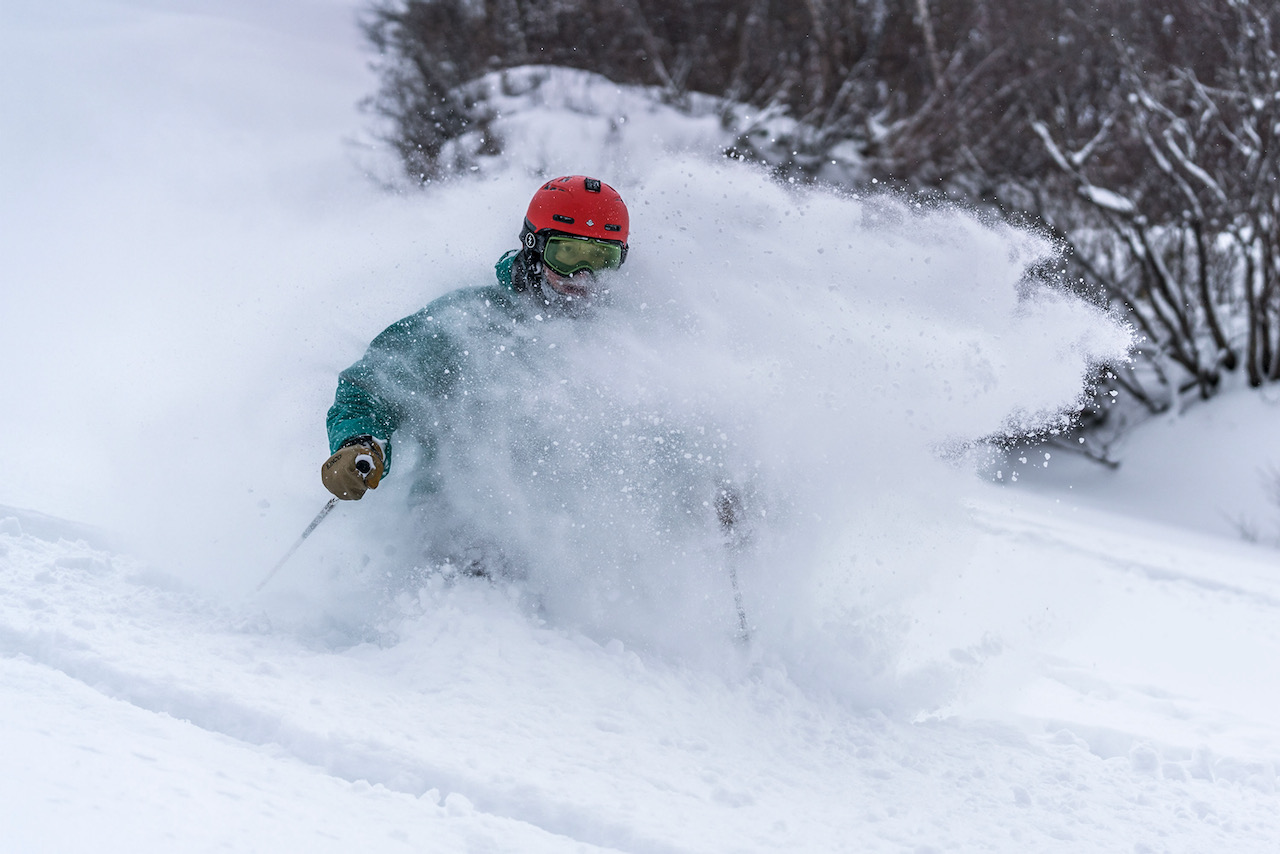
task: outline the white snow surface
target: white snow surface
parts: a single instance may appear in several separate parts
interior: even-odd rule
[[[429,190],[388,193],[363,173],[390,174],[354,104],[373,89],[349,0],[164,4],[12,1],[0,9],[0,177],[0,351],[6,374],[0,438],[11,457],[0,493],[0,849],[17,852],[78,851],[1275,851],[1280,829],[1275,770],[1280,757],[1280,576],[1271,533],[1280,510],[1267,500],[1276,406],[1246,391],[1137,431],[1116,473],[1031,453],[1016,485],[981,481],[962,452],[974,440],[1011,422],[1053,426],[1096,361],[1124,354],[1129,330],[1025,275],[1050,250],[1038,239],[961,213],[776,185],[749,165],[719,161],[717,130],[586,75],[555,74],[529,102],[503,105],[507,156]],[[690,468],[743,484],[753,518],[751,550],[727,556],[706,518],[661,531],[626,501],[644,477],[626,455],[617,470],[581,473],[581,493],[547,516],[545,487],[490,448],[474,449],[497,503],[473,512],[504,513],[532,568],[524,581],[385,581],[415,564],[403,468],[358,504],[339,506],[260,595],[254,589],[322,504],[323,417],[338,373],[382,327],[456,286],[485,282],[541,176],[595,173],[620,189],[634,212],[630,259],[613,284],[618,303],[576,336],[550,337],[565,374],[553,389],[529,389],[602,439],[676,429],[690,442]],[[736,561],[753,640],[737,644],[727,561]]]

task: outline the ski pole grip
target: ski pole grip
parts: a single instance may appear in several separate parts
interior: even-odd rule
[[[358,472],[363,476],[367,476],[373,469],[372,460],[371,456],[362,454],[357,457],[355,462],[355,466]]]

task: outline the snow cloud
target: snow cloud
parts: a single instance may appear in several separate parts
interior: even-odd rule
[[[672,158],[621,188],[633,211],[632,253],[613,283],[614,304],[591,320],[548,323],[541,335],[547,353],[531,371],[512,371],[498,385],[503,407],[449,450],[444,504],[519,561],[545,617],[594,636],[682,658],[722,649],[735,621],[727,564],[734,562],[757,637],[792,671],[869,702],[921,701],[902,680],[938,691],[935,677],[899,673],[896,660],[910,600],[959,560],[966,545],[961,505],[978,482],[949,452],[1019,421],[1026,427],[1052,423],[1079,401],[1088,371],[1100,362],[1124,358],[1129,332],[1099,311],[1029,276],[1029,268],[1052,257],[1041,238],[954,210],[927,210],[888,196],[868,198],[780,186],[753,167],[688,158]],[[428,194],[438,210],[454,210],[453,199],[511,200],[518,210],[522,177],[501,174]],[[727,554],[716,520],[715,499],[726,488],[741,496],[749,550]],[[412,533],[378,572],[394,575],[419,559],[421,537]],[[412,509],[400,532],[429,529],[439,509]],[[540,454],[511,453],[535,435]],[[443,266],[447,249],[427,247]]]
[[[515,244],[522,210],[542,174],[592,172],[618,187],[633,210],[632,252],[615,285],[616,304],[593,325],[558,330],[564,384],[522,387],[510,412],[554,438],[598,443],[553,478],[520,470],[500,442],[514,424],[495,424],[458,458],[477,475],[449,498],[497,531],[520,556],[548,619],[677,657],[723,646],[735,623],[725,561],[737,560],[745,603],[762,645],[796,673],[828,673],[833,683],[866,685],[892,676],[900,608],[964,548],[956,519],[972,478],[939,454],[998,429],[1010,418],[1048,419],[1074,403],[1090,365],[1124,354],[1128,332],[1083,303],[1033,282],[1026,270],[1051,252],[1040,238],[954,211],[927,211],[888,197],[864,198],[778,185],[752,166],[679,153],[717,133],[706,117],[686,126],[660,104],[613,90],[624,115],[605,120],[548,105],[503,111],[504,159],[420,193],[386,194],[363,180],[333,128],[360,126],[353,104],[371,86],[345,5],[333,4],[315,26],[342,37],[305,43],[339,87],[323,86],[270,50],[272,32],[218,19],[195,27],[178,13],[154,20],[201,44],[200,64],[173,63],[189,42],[147,38],[147,31],[86,26],[69,36],[32,6],[25,56],[44,56],[58,38],[76,38],[82,63],[48,79],[49,91],[76,91],[75,79],[96,79],[106,111],[84,112],[71,101],[15,90],[5,96],[16,125],[30,129],[10,153],[61,182],[16,181],[4,222],[11,239],[2,346],[17,406],[0,419],[7,442],[38,436],[40,464],[2,489],[0,501],[98,524],[132,536],[134,549],[186,580],[242,595],[262,578],[325,500],[316,472],[326,453],[322,424],[337,375],[383,327],[454,287],[487,282],[494,258]],[[336,511],[274,583],[275,602],[353,621],[370,618],[377,578],[417,565],[405,467],[371,497]],[[726,484],[741,494],[751,549],[729,559],[711,505]],[[226,53],[254,49],[280,85],[263,88],[220,76]],[[144,67],[184,67],[183,80],[96,76],[95,67],[126,53]],[[56,133],[70,122],[84,123],[83,137]]]

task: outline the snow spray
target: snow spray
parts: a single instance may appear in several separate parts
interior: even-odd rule
[[[1128,331],[1094,307],[1028,276],[1029,267],[1053,258],[1044,239],[955,210],[929,210],[893,197],[860,198],[822,190],[786,188],[753,169],[673,161],[624,193],[634,213],[629,263],[610,279],[611,302],[589,319],[540,318],[533,365],[491,371],[486,401],[477,401],[466,437],[441,451],[445,488],[429,504],[406,510],[405,533],[423,529],[444,506],[514,562],[546,619],[604,641],[614,638],[667,656],[696,657],[732,636],[735,615],[713,503],[726,487],[741,498],[747,548],[735,566],[756,638],[794,674],[874,702],[905,693],[895,665],[906,601],[962,556],[961,503],[970,474],[943,459],[943,451],[997,432],[1012,419],[1047,423],[1078,402],[1089,370],[1102,360],[1124,357]],[[408,537],[397,559],[407,567],[417,547]]]

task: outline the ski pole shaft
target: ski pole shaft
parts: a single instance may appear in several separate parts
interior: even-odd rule
[[[261,591],[271,579],[326,517],[338,502],[338,497],[330,499],[306,528],[301,535],[288,551],[270,571],[257,587],[255,592]]]
[[[720,491],[716,501],[716,514],[725,538],[726,558],[727,569],[733,592],[739,627],[737,638],[744,643],[750,640],[750,633],[737,572],[737,559],[743,544],[743,535],[738,526],[740,514],[740,499],[736,491],[727,486]]]
[[[750,640],[750,632],[743,603],[743,599],[737,576],[737,569],[731,554],[728,568],[739,624],[738,639],[745,642]]]

